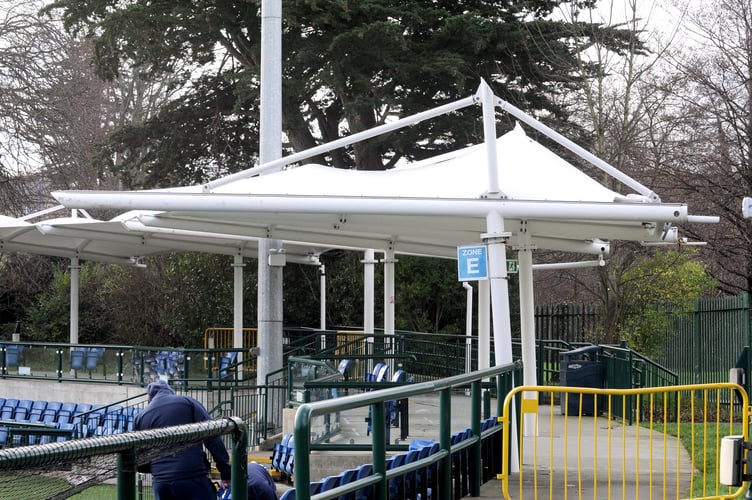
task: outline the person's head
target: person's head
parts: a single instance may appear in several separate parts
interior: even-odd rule
[[[147,387],[147,391],[148,401],[151,402],[156,395],[163,393],[175,394],[174,390],[172,389],[166,381],[160,379],[154,382],[150,383]]]

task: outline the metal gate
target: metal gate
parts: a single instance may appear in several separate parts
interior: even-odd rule
[[[723,436],[738,435],[748,440],[749,407],[747,394],[741,386],[729,383],[712,384],[636,389],[602,389],[575,387],[521,386],[510,392],[504,403],[503,414],[499,419],[504,425],[504,442],[511,444],[503,451],[502,493],[506,499],[668,499],[710,499],[733,498],[742,494],[745,488],[724,486],[718,480],[718,457]],[[509,418],[517,412],[519,419]]]

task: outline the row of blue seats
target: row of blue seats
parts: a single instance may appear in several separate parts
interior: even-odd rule
[[[273,448],[273,452],[271,460],[271,469],[277,471],[284,477],[289,479],[293,477],[294,461],[294,439],[292,434],[284,434],[280,442],[275,444]]]
[[[423,468],[394,477],[388,481],[388,496],[389,500],[414,499],[430,499],[438,476],[436,463]],[[371,476],[373,472],[373,464],[363,464],[356,468],[348,469],[338,474],[310,483],[310,494],[314,495],[334,489]],[[412,440],[407,452],[397,454],[387,459],[386,470],[394,469],[423,459],[439,451],[439,444],[433,441],[419,440]],[[336,498],[340,500],[372,500],[374,496],[373,486],[369,485],[352,492],[345,493]],[[282,495],[281,500],[295,500],[295,489],[291,488]]]
[[[388,500],[421,499],[431,499],[435,490],[438,473],[437,463],[391,478],[388,482]],[[310,483],[311,495],[315,495],[369,476],[373,473],[373,464],[364,464],[356,468],[346,470],[338,474]],[[439,451],[439,444],[432,441],[414,439],[410,444],[407,452],[394,455],[387,460],[385,469],[389,470],[416,462],[432,455]],[[469,480],[471,464],[470,447],[452,453],[452,470],[454,498],[459,498],[469,494]],[[338,496],[338,500],[370,500],[374,498],[372,485]],[[295,447],[291,445],[292,437],[288,437],[283,446],[280,442],[279,448],[275,447],[275,454],[279,453],[277,457],[277,465],[285,463],[284,448],[291,454]],[[451,446],[459,444],[473,435],[470,428],[452,434],[450,441]],[[498,422],[494,416],[482,421],[481,432],[491,429]],[[284,493],[280,500],[295,500],[295,489],[291,488]]]
[[[133,430],[134,419],[141,409],[137,407],[124,407],[119,405],[107,406],[84,403],[63,402],[34,400],[21,400],[10,398],[0,398],[0,445],[17,444],[7,442],[10,431],[10,425],[2,425],[3,421],[16,427],[22,427],[25,423],[30,427],[45,425],[51,428],[63,430],[70,430],[74,436],[79,438],[115,434]],[[50,436],[42,436],[41,442],[47,442],[51,440]],[[35,436],[29,436],[29,444],[35,444]],[[66,436],[59,436],[56,440],[65,440]]]
[[[81,370],[96,371],[98,366],[99,361],[103,356],[105,349],[102,347],[93,347],[89,348],[84,348],[72,349],[70,353],[71,365],[71,369],[76,370]]]

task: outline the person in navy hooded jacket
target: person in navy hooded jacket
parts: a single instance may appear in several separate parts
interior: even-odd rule
[[[186,499],[207,500],[216,500],[217,496],[214,486],[208,476],[209,468],[202,445],[198,444],[151,462],[152,486],[156,500],[182,500]],[[163,380],[159,380],[147,386],[149,404],[136,418],[134,424],[135,430],[147,430],[206,421],[212,419],[200,402],[188,396],[176,395],[172,388]],[[221,438],[217,436],[204,442],[212,456],[220,473],[222,488],[230,486],[231,469],[228,453]]]

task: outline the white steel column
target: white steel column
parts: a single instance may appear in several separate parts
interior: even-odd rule
[[[487,233],[482,235],[483,242],[487,245],[488,265],[492,306],[491,310],[492,314],[496,365],[509,364],[513,362],[512,351],[511,328],[508,283],[506,265],[506,243],[511,235],[505,231],[503,216],[493,210],[487,216]],[[498,166],[496,144],[495,98],[489,86],[484,80],[480,85],[479,92],[483,107],[484,139],[486,150],[489,186],[488,197],[503,197],[499,184]],[[513,419],[511,429],[510,472],[519,472],[518,440],[515,422]]]
[[[243,283],[243,271],[244,265],[243,257],[240,250],[233,258],[233,347],[236,348],[244,348],[243,329],[243,300],[244,296]],[[243,379],[243,369],[241,364],[241,368],[237,370],[237,379]],[[243,362],[243,352],[239,352],[237,358],[238,363]]]
[[[322,263],[319,267],[320,281],[320,330],[326,330],[327,325],[326,316],[327,305],[326,300],[326,272],[325,267]]]
[[[383,260],[384,268],[384,338],[385,350],[387,353],[394,354],[395,314],[395,304],[396,300],[395,289],[395,254],[393,248],[390,243],[390,247],[385,251]],[[390,377],[394,372],[394,357],[387,361],[390,366]]]
[[[80,280],[80,272],[79,257],[72,257],[70,261],[70,339],[70,344],[78,344],[79,340],[79,312]]]
[[[490,312],[491,308],[490,295],[490,284],[488,280],[478,281],[478,370],[490,367],[490,349],[491,329]]]
[[[375,316],[374,312],[375,306],[375,250],[369,249],[364,252],[364,258],[362,262],[364,266],[364,322],[363,327],[366,338],[366,344],[368,347],[365,353],[369,356],[373,354],[373,334],[375,330]],[[371,374],[373,367],[373,359],[368,359],[366,371]]]
[[[519,286],[522,352],[523,368],[523,380],[525,385],[537,385],[536,355],[535,340],[534,297],[532,257],[533,248],[530,244],[529,235],[527,235],[525,245],[518,249],[519,275]],[[525,414],[525,435],[537,435],[536,416],[532,414]],[[537,392],[525,392],[522,396],[526,399],[537,399]]]
[[[466,292],[466,344],[465,367],[465,373],[470,373],[472,370],[472,346],[473,302],[473,287],[468,283],[463,281],[462,285]]]
[[[282,74],[281,61],[282,9],[281,2],[277,0],[262,0],[261,11],[260,116],[260,129],[259,160],[261,164],[281,158],[282,116]],[[257,385],[265,385],[267,374],[283,367],[282,347],[282,267],[273,267],[269,265],[269,255],[281,251],[281,244],[278,240],[263,239],[259,241],[258,256],[258,333],[259,355],[257,365]]]

